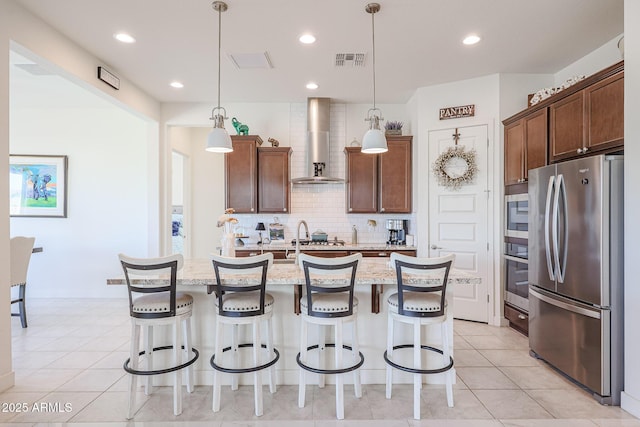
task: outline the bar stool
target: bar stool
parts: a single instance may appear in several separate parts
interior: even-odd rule
[[[450,354],[450,348],[447,323],[447,309],[446,292],[448,277],[455,255],[453,254],[437,258],[418,258],[395,253],[391,253],[391,265],[396,269],[398,292],[388,296],[388,324],[387,349],[384,354],[384,358],[387,364],[386,381],[386,398],[390,400],[392,392],[392,368],[397,369],[414,374],[414,419],[420,419],[420,391],[422,387],[422,375],[441,373],[445,372],[447,403],[449,407],[453,407],[453,359]],[[442,350],[421,343],[421,326],[441,324]],[[413,344],[394,345],[394,324],[396,320],[400,322],[413,325]],[[442,354],[442,366],[430,369],[422,369],[421,350]],[[396,349],[413,348],[414,362],[412,367],[402,365],[393,361],[393,354]],[[426,275],[434,276],[439,283],[433,285],[411,284],[410,275]]]
[[[191,346],[191,328],[190,321],[192,313],[193,299],[191,295],[176,290],[177,271],[183,267],[183,257],[179,254],[156,258],[133,258],[119,253],[119,258],[124,271],[128,290],[130,313],[132,324],[132,335],[130,351],[130,358],[124,362],[124,370],[130,374],[128,419],[134,418],[135,398],[138,376],[146,376],[145,392],[148,396],[152,391],[152,376],[174,372],[174,414],[179,416],[182,412],[182,369],[186,370],[187,391],[190,393],[194,391],[193,364],[199,357],[199,351]],[[153,346],[154,326],[173,326],[173,344],[157,347]],[[173,367],[153,370],[153,356],[156,351],[173,350]],[[153,279],[164,274],[169,274],[169,285],[154,283]],[[143,326],[145,342],[143,351],[139,351],[140,343],[140,333]],[[145,369],[139,369],[139,356],[143,356],[146,361]]]
[[[300,367],[299,394],[298,404],[301,409],[305,406],[306,370],[320,375],[319,386],[324,387],[325,375],[336,374],[336,411],[338,419],[344,419],[344,402],[343,379],[341,374],[353,371],[355,396],[359,399],[362,395],[359,369],[364,362],[364,356],[359,350],[357,331],[357,311],[358,301],[354,294],[355,275],[363,254],[359,253],[350,256],[333,258],[314,257],[307,254],[300,254],[298,259],[304,271],[306,287],[306,295],[301,298],[301,333],[300,352],[297,356],[297,362]],[[319,343],[308,347],[308,324],[319,324]],[[325,369],[324,353],[325,347],[335,347],[335,369]],[[352,323],[352,346],[343,344],[343,324],[348,322]],[[319,350],[319,367],[312,367],[306,363],[309,350]],[[334,343],[325,344],[326,326],[333,326],[335,330]],[[352,351],[353,363],[343,366],[343,348]]]
[[[261,370],[268,369],[269,375],[269,388],[271,393],[276,393],[275,374],[275,364],[279,358],[279,352],[273,346],[272,312],[275,298],[266,292],[267,271],[273,263],[273,253],[266,253],[261,255],[242,258],[234,258],[212,255],[212,259],[216,280],[216,323],[215,352],[209,361],[214,370],[212,411],[219,412],[221,402],[221,372],[232,374],[232,391],[238,388],[238,374],[254,372],[254,403],[256,416],[263,416],[263,406]],[[253,348],[253,366],[238,368],[239,348]],[[239,325],[252,325],[253,338],[251,343],[238,344],[238,329]],[[223,325],[232,325],[231,346],[223,348]],[[234,367],[224,367],[221,362],[223,353],[232,350]],[[262,321],[266,321],[266,345],[262,344],[260,326]],[[252,275],[256,273],[260,275],[259,284],[250,284]],[[270,359],[264,364],[261,348],[266,348]],[[224,276],[224,285],[221,279],[221,272]]]

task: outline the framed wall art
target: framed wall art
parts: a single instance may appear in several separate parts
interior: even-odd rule
[[[49,155],[10,155],[10,163],[9,167],[10,173],[9,181],[10,185],[10,217],[51,217],[64,218],[68,215],[66,211],[67,201],[67,156]]]

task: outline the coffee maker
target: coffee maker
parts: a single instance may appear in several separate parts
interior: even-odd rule
[[[390,245],[406,245],[407,224],[408,220],[396,219],[387,219],[386,222],[386,226],[388,238],[386,243]]]

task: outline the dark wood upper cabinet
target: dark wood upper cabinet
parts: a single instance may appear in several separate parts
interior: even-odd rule
[[[290,165],[291,147],[260,147],[258,150],[258,212],[263,213],[286,213],[290,212]]]
[[[505,152],[504,159],[504,175],[505,185],[510,185],[522,183],[524,178],[523,173],[524,155],[525,151],[524,138],[524,125],[522,120],[517,121],[505,126],[504,151]]]
[[[616,151],[622,149],[624,145],[624,79],[623,62],[585,79],[589,82],[578,91],[555,102],[550,105],[550,161],[555,162],[582,156]]]
[[[624,72],[622,71],[585,89],[585,119],[587,146],[593,151],[621,147],[624,143]]]
[[[553,103],[549,108],[550,112],[550,128],[551,156],[552,160],[560,160],[573,157],[581,153],[584,145],[584,92],[580,91],[572,95]]]
[[[547,151],[548,153],[548,118],[547,109],[542,109],[522,119],[524,123],[525,145],[526,149],[525,154],[524,180],[528,182],[528,171],[546,165],[548,161]]]
[[[233,208],[236,213],[257,213],[257,147],[262,144],[262,139],[256,135],[233,135],[231,137],[234,151],[225,154],[225,209]]]
[[[412,208],[412,136],[387,136],[388,151],[379,155],[378,165],[379,212],[384,213],[410,213]]]
[[[387,136],[388,152],[380,154],[362,154],[359,147],[348,147],[344,150],[346,157],[346,207],[347,213],[410,213],[412,208],[412,136]]]
[[[346,172],[346,207],[348,213],[376,213],[378,209],[377,188],[377,155],[362,153],[360,147],[345,147],[346,160],[345,164]]]

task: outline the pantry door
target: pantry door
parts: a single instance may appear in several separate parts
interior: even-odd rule
[[[464,149],[467,153],[474,149],[477,171],[471,182],[462,184],[458,189],[439,183],[432,171],[429,182],[429,254],[433,257],[455,254],[454,268],[481,278],[481,284],[457,284],[453,286],[453,310],[455,318],[488,323],[491,305],[488,291],[490,252],[488,231],[492,214],[490,201],[488,163],[488,128],[485,124],[477,126],[447,129],[429,132],[429,164],[432,168],[441,155],[451,147],[458,146],[458,150]],[[454,177],[464,174],[466,167],[459,157],[447,162],[450,175]]]

